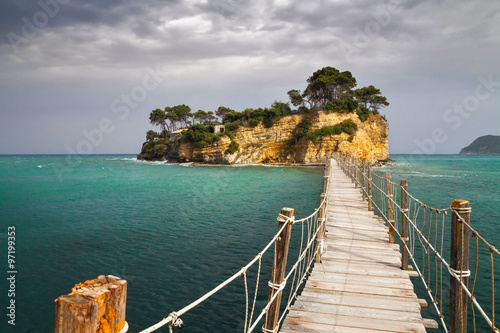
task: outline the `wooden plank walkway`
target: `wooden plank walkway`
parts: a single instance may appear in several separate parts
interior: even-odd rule
[[[301,295],[292,307],[280,329],[282,333],[299,332],[426,332],[420,310],[419,301],[415,293],[407,271],[401,270],[401,257],[398,245],[389,243],[388,230],[383,221],[367,209],[367,203],[362,198],[360,192],[342,171],[335,161],[332,161],[326,227],[327,252],[323,255],[321,264],[316,264]]]

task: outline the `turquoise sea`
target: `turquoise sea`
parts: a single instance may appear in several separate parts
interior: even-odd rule
[[[282,207],[294,207],[298,218],[308,216],[318,206],[324,169],[311,167],[234,166],[200,166],[137,162],[133,156],[0,156],[0,243],[3,277],[0,283],[0,304],[4,312],[0,321],[0,332],[53,332],[54,326],[55,298],[68,293],[75,284],[105,274],[115,275],[128,280],[127,320],[131,332],[138,332],[188,304],[226,279],[255,256],[273,236],[277,227],[276,217]],[[456,198],[469,199],[473,208],[473,221],[478,230],[496,245],[500,245],[498,229],[500,200],[497,189],[500,185],[500,157],[443,155],[439,156],[424,156],[394,155],[395,164],[379,168],[379,172],[392,172],[394,180],[408,178],[410,192],[423,201],[438,207],[447,207]],[[213,332],[215,325],[220,333],[242,331],[245,306],[243,281],[238,281],[182,318],[185,324],[184,332]],[[9,226],[15,226],[15,299],[16,309],[15,326],[8,325],[7,308],[12,297],[8,297],[7,234]],[[262,285],[264,289],[269,278],[270,260],[264,259]],[[262,304],[268,296],[265,291],[257,300]],[[158,332],[169,332],[166,327]]]

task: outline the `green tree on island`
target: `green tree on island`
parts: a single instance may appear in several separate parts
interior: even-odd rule
[[[314,111],[322,109],[327,109],[333,111],[337,111],[346,110],[351,112],[358,108],[358,102],[367,109],[368,107],[373,111],[378,111],[381,107],[389,105],[386,98],[380,94],[380,90],[371,85],[368,87],[352,90],[357,84],[356,80],[349,71],[340,72],[338,69],[331,67],[325,67],[312,74],[307,80],[308,84],[303,94],[299,90],[293,89],[287,92],[293,106],[304,108],[307,102],[310,110]]]
[[[166,113],[164,110],[158,109],[154,109],[150,114],[149,120],[152,125],[160,126],[163,133],[164,132],[171,130],[170,129],[166,121],[167,117]]]
[[[373,111],[378,111],[381,107],[390,105],[387,101],[386,97],[382,96],[381,95],[380,89],[375,88],[372,84],[370,86],[357,89],[354,92],[356,98],[363,107],[369,108]]]

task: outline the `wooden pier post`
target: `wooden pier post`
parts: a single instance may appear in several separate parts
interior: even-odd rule
[[[469,267],[469,238],[470,234],[469,229],[457,216],[455,212],[468,224],[470,223],[470,216],[471,210],[469,201],[463,200],[454,200],[451,206],[452,211],[451,218],[451,243],[450,266],[451,271],[458,275],[465,286],[468,286],[468,282],[470,274]],[[466,292],[462,288],[460,282],[454,277],[450,275],[450,285],[449,326],[450,332],[457,333],[467,333],[467,305],[468,301]]]
[[[109,275],[107,276],[102,275],[95,279],[77,284],[72,290],[70,294],[59,297],[56,301],[55,333],[93,333],[97,332],[116,333],[125,333],[128,329],[128,325],[125,320],[126,303],[127,293],[127,282],[117,277]]]
[[[325,237],[326,229],[325,223],[326,221],[326,207],[327,203],[320,209],[319,214],[319,230],[316,245],[316,260],[315,258],[316,263],[321,263],[322,248]],[[322,203],[326,196],[326,194],[322,192],[320,203]]]
[[[368,193],[367,197],[368,201],[368,210],[371,211],[372,209],[372,194],[373,190],[372,177],[372,170],[370,165],[368,165]]]
[[[289,244],[291,233],[292,223],[288,223],[286,227],[283,230],[280,236],[275,240],[275,256],[273,262],[273,267],[271,277],[269,284],[268,303],[274,297],[283,281],[285,273]],[[266,316],[263,332],[275,332],[279,316],[279,311],[282,293],[280,290],[279,293],[275,300],[271,304]],[[278,218],[278,231],[282,228],[287,221],[286,217],[291,218],[294,214],[294,208],[282,208],[281,212]]]
[[[394,244],[395,242],[394,220],[394,218],[393,201],[392,203],[393,198],[391,180],[391,175],[390,173],[386,173],[386,181],[387,203],[388,216],[389,226],[389,243]]]
[[[327,190],[329,176],[327,175],[326,174],[323,178],[323,189],[322,193],[325,193]]]
[[[407,247],[409,238],[408,237],[408,222],[407,215],[409,211],[408,208],[408,202],[407,191],[408,185],[406,179],[402,179],[400,184],[401,188],[401,227],[402,233],[401,238],[402,268],[404,270],[408,270],[408,252]]]
[[[354,156],[352,159],[353,170],[353,174],[351,178],[352,178],[354,182],[355,188],[358,188],[359,184],[358,185],[359,178],[358,161],[354,159]]]
[[[351,180],[355,181],[356,167],[355,160],[353,156],[351,156],[350,161],[350,175]]]
[[[367,192],[367,182],[366,175],[367,177],[366,164],[366,158],[363,158],[362,163],[362,192],[363,199],[367,199],[365,196],[365,189]]]

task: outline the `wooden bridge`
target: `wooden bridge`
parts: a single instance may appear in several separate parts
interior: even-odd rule
[[[426,332],[426,327],[438,328],[436,321],[423,319],[420,312],[422,306],[426,306],[425,300],[418,300],[409,277],[414,272],[401,269],[401,253],[398,245],[389,243],[389,233],[384,221],[368,210],[367,203],[363,198],[359,190],[340,168],[336,161],[332,160],[330,174],[329,194],[326,209],[326,252],[322,256],[322,263],[316,264],[302,292],[288,314],[280,330],[282,333],[299,332]]]

